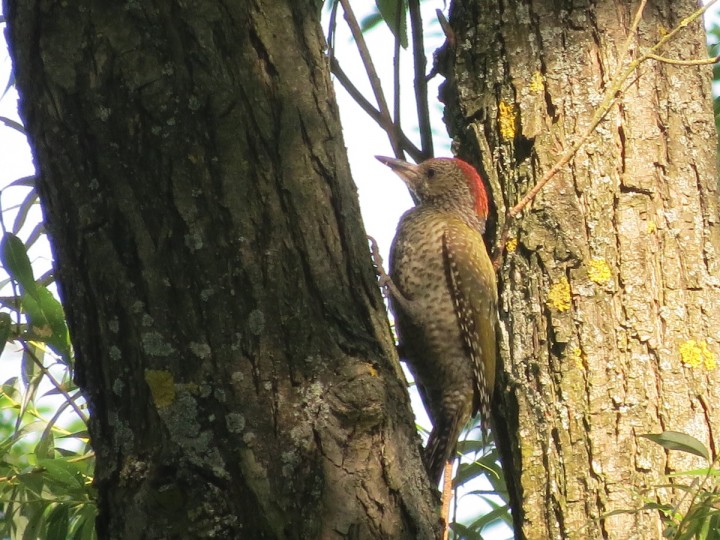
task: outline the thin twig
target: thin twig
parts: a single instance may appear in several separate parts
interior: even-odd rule
[[[395,31],[393,66],[393,122],[395,129],[395,136],[397,140],[397,130],[401,123],[401,96],[400,73],[400,57],[401,41],[400,36],[402,28],[401,22],[403,15],[403,2],[397,2],[396,11],[396,15],[397,27]]]
[[[339,0],[334,0],[333,3],[329,19],[328,26],[327,42],[328,44],[328,56],[331,61],[334,57],[335,45],[335,33],[337,22],[337,11],[339,3]]]
[[[621,49],[618,59],[617,64],[621,66],[623,64],[628,53],[633,40],[636,36],[642,17],[647,1],[648,0],[641,0],[630,27],[625,41]]]
[[[382,88],[380,79],[377,74],[370,54],[357,20],[351,7],[349,0],[339,0],[344,10],[344,17],[351,31],[367,74],[372,89],[376,99],[379,111],[384,120],[383,125],[388,136],[396,158],[404,159],[402,148],[397,140],[389,110]]]
[[[673,59],[665,57],[651,53],[646,53],[649,59],[652,59],[660,62],[674,65],[689,66],[693,66],[708,65],[717,63],[720,59],[720,55],[708,58],[703,59],[687,60],[683,60]]]
[[[431,125],[430,121],[426,72],[427,62],[424,49],[424,35],[419,0],[409,0],[408,5],[412,36],[414,67],[414,85],[419,129],[421,142],[421,148],[426,159],[434,155]]]
[[[399,142],[403,151],[408,153],[412,159],[418,162],[423,161],[423,155],[421,150],[417,148],[411,140],[402,132],[400,128],[393,125],[391,121],[389,126],[386,119],[362,94],[353,84],[340,66],[336,58],[330,58],[331,70],[333,74],[353,99],[382,129],[388,133],[391,131],[398,133]]]
[[[660,39],[657,44],[652,47],[648,52],[654,53],[674,37],[678,32],[703,15],[711,6],[717,2],[717,0],[711,0],[703,6],[684,19],[680,21],[676,27]]]
[[[52,374],[37,357],[31,349],[30,345],[25,340],[19,340],[23,348],[28,355],[38,367],[44,376],[48,378],[48,379],[55,388],[65,399],[70,405],[82,421],[87,425],[88,418],[75,402],[75,398],[68,393]]]

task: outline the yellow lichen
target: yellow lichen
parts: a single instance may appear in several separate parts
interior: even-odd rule
[[[574,361],[577,368],[585,370],[585,356],[581,348],[575,347],[571,352],[571,356]]]
[[[529,88],[532,93],[537,94],[544,92],[544,78],[541,72],[537,71],[534,72],[530,82]]]
[[[172,404],[175,399],[175,386],[173,376],[169,371],[161,370],[151,370],[147,369],[144,374],[144,378],[150,389],[154,403],[159,408],[163,408]]]
[[[515,122],[516,124],[516,113],[514,105],[502,99],[499,104],[498,124],[501,137],[505,140],[509,140],[514,139],[516,131]]]
[[[564,275],[560,280],[551,287],[548,296],[548,304],[550,305],[559,311],[567,311],[571,306],[571,292],[570,285],[567,278]]]
[[[605,259],[596,258],[591,260],[589,264],[588,277],[593,283],[603,284],[608,282],[613,277],[609,266]]]
[[[506,248],[508,253],[513,253],[515,252],[517,248],[518,242],[517,238],[511,238],[507,241],[506,246]]]
[[[650,234],[656,232],[657,228],[657,224],[653,221],[652,220],[647,222],[647,233]]]
[[[698,341],[690,339],[681,344],[679,348],[680,356],[683,363],[688,366],[694,368],[702,366],[709,371],[716,368],[716,359],[715,355],[708,347],[706,341],[702,340]]]

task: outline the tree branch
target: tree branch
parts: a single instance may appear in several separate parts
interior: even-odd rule
[[[414,85],[419,129],[423,156],[426,160],[434,155],[431,126],[429,112],[427,80],[426,75],[426,59],[424,49],[424,37],[419,0],[409,0],[408,5],[411,25],[414,63]]]
[[[387,133],[393,132],[398,134],[398,139],[402,150],[408,153],[414,161],[419,162],[423,160],[423,154],[406,135],[402,132],[400,128],[395,126],[391,120],[388,125],[387,120],[363,95],[354,85],[342,69],[335,57],[331,57],[330,60],[332,73],[344,88],[361,108]]]
[[[393,123],[395,130],[395,136],[397,137],[398,131],[401,124],[401,106],[400,102],[401,98],[400,73],[400,56],[401,42],[400,38],[401,30],[401,19],[403,15],[403,2],[397,2],[395,17],[396,15],[397,27],[395,31],[393,66],[393,104],[394,108],[393,115]]]
[[[692,66],[707,65],[714,64],[720,61],[720,55],[703,59],[687,60],[683,60],[673,59],[665,57],[651,53],[646,53],[647,57],[657,61],[674,65],[688,66]]]
[[[350,5],[349,0],[339,0],[344,10],[344,16],[355,41],[378,105],[379,112],[383,119],[382,125],[385,129],[388,135],[394,153],[397,158],[404,159],[402,148],[398,142],[394,128],[389,130],[393,124],[387,103],[385,99],[380,80],[378,76],[358,22]]]

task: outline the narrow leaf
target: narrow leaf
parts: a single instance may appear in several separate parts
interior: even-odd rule
[[[395,37],[400,40],[400,45],[406,50],[408,46],[407,23],[407,14],[408,8],[406,0],[376,0],[376,4],[382,17]]]
[[[22,241],[15,235],[7,232],[0,243],[0,259],[5,269],[11,277],[17,281],[24,290],[28,292],[34,291],[35,285],[33,273],[30,261],[27,255],[26,249]]]
[[[18,187],[18,186],[35,188],[36,182],[36,175],[31,175],[29,176],[21,177],[6,185],[4,189],[11,187]]]
[[[35,448],[35,454],[38,461],[45,459],[52,458],[54,451],[54,437],[52,429],[46,428],[43,433]]]
[[[38,203],[38,193],[34,190],[30,190],[24,199],[20,204],[12,229],[14,234],[18,233],[25,223],[30,210]]]
[[[360,23],[360,27],[362,32],[364,33],[376,27],[379,23],[383,22],[382,15],[378,12],[373,12],[364,18]]]
[[[16,121],[11,119],[4,116],[0,116],[0,121],[10,128],[14,129],[24,135],[26,134],[25,130],[22,124]]]
[[[51,511],[47,519],[47,533],[46,540],[66,540],[68,536],[69,522],[69,517],[68,506],[65,504],[57,504]]]
[[[77,467],[73,464],[63,459],[59,458],[57,459],[48,459],[38,460],[38,466],[44,470],[46,478],[50,479],[62,485],[72,488],[83,487],[84,483],[82,475]]]
[[[657,434],[641,434],[640,436],[656,443],[669,450],[677,450],[699,456],[709,460],[709,453],[704,444],[697,439],[687,434],[674,431],[667,431]]]
[[[43,222],[36,224],[36,225],[28,235],[26,243],[27,248],[32,247],[41,235],[45,234],[45,226]],[[42,275],[37,281],[37,282],[46,284]],[[45,274],[52,274],[52,270]]]
[[[12,323],[11,318],[9,314],[1,311],[0,316],[0,355],[1,355],[9,338],[11,331],[12,327]]]
[[[22,297],[22,305],[27,315],[32,339],[46,343],[55,353],[59,355],[66,364],[71,364],[71,351],[69,334],[62,305],[47,288],[41,285],[35,284],[34,294],[25,293]]]

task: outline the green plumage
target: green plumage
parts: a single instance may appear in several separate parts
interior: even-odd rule
[[[389,158],[379,158],[401,176],[418,198],[418,205],[404,214],[399,224],[390,255],[390,276],[394,289],[389,300],[404,358],[414,378],[433,426],[425,452],[425,460],[430,478],[438,483],[445,463],[453,456],[458,437],[465,423],[477,412],[481,413],[484,426],[490,422],[490,406],[495,378],[496,360],[496,323],[497,293],[495,273],[482,237],[487,208],[487,198],[483,184],[476,172],[467,163],[454,159],[433,159],[414,165]]]

